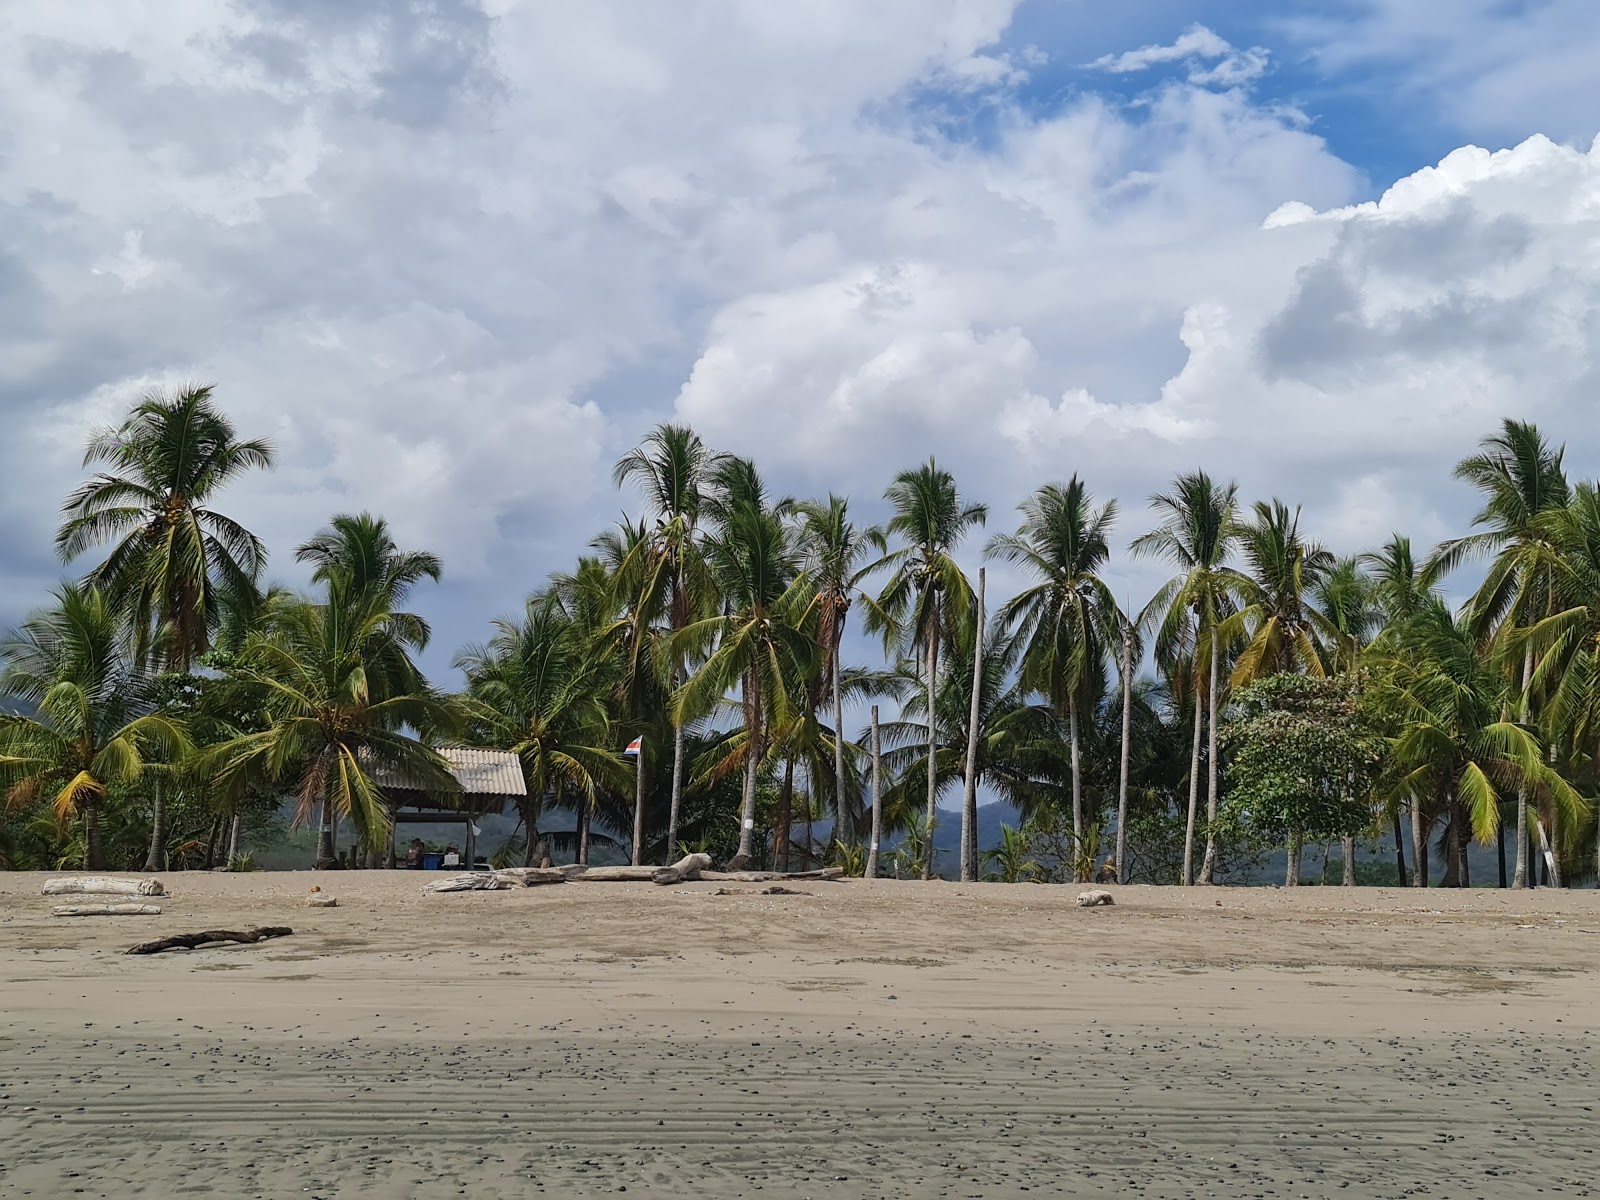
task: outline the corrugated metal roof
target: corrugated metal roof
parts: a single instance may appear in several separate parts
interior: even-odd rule
[[[526,795],[526,784],[517,755],[512,752],[464,747],[436,747],[437,752],[450,764],[451,771],[466,796],[476,795],[521,797]],[[373,773],[380,787],[389,790],[419,791],[416,781],[388,769],[380,768]]]

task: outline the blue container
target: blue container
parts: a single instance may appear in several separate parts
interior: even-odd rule
[[[422,857],[422,869],[427,870],[437,870],[441,869],[444,855],[441,853],[425,852]]]

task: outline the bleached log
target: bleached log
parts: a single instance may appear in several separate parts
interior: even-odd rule
[[[507,890],[520,885],[520,881],[509,876],[488,872],[476,872],[437,880],[424,885],[422,890],[426,893],[438,893],[477,890]]]
[[[664,884],[681,882],[698,878],[711,861],[709,855],[701,853],[688,854],[670,867],[624,866],[592,867],[582,873],[571,877],[578,882],[656,882]]]
[[[44,884],[42,894],[47,896],[84,894],[129,895],[156,897],[165,895],[165,889],[160,880],[153,878],[138,880],[103,877],[66,877],[47,880]]]
[[[58,917],[144,915],[159,915],[162,910],[160,906],[154,904],[134,902],[119,903],[64,905],[53,906],[51,914]]]
[[[335,897],[328,895],[309,895],[306,900],[306,906],[312,908],[335,908],[338,903]]]
[[[193,950],[211,944],[231,942],[253,944],[264,940],[290,935],[294,931],[287,927],[259,927],[245,931],[214,930],[191,934],[174,935],[133,946],[126,953],[130,955],[148,955],[171,949]]]
[[[521,867],[502,869],[495,874],[512,879],[524,886],[534,886],[546,884],[563,883],[569,878],[570,872],[560,868]]]
[[[830,867],[817,870],[797,872],[759,871],[744,871],[728,872],[702,871],[700,878],[707,881],[753,883],[804,880],[835,880],[845,878],[845,869],[838,867]]]

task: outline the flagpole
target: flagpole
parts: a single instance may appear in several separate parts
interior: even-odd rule
[[[644,832],[643,805],[644,782],[643,777],[643,739],[642,734],[638,741],[638,749],[635,755],[636,777],[636,792],[634,810],[634,821],[632,865],[637,866],[642,865],[642,844]]]

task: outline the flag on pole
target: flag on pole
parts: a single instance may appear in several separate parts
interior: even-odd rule
[[[625,757],[639,757],[641,754],[642,740],[642,736],[631,741],[625,749],[623,753]]]

